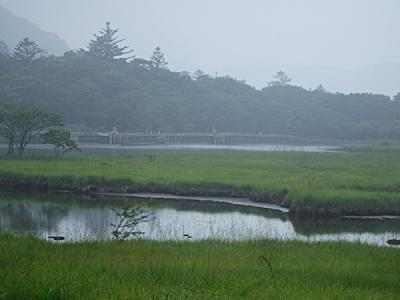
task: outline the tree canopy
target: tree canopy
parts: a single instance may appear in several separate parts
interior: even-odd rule
[[[9,140],[9,154],[13,154],[14,145],[21,157],[27,145],[40,133],[44,130],[53,126],[57,126],[62,125],[62,119],[61,115],[48,112],[38,107],[31,104],[22,104],[19,103],[15,104],[3,104],[0,108],[0,133]]]
[[[271,81],[267,84],[270,86],[276,86],[280,87],[289,85],[292,80],[285,72],[281,71],[279,71],[273,78],[275,79]]]
[[[119,46],[125,39],[118,39],[116,35],[117,35],[118,29],[112,29],[110,22],[106,22],[106,27],[101,30],[99,34],[95,34],[93,39],[89,41],[87,52],[90,56],[98,58],[109,59],[123,58],[126,59],[132,58],[132,54],[127,58],[126,55],[131,54],[134,50],[129,50],[129,46]]]
[[[167,65],[168,63],[165,58],[165,56],[161,51],[160,47],[157,46],[154,51],[150,59],[151,64],[153,68],[158,69],[167,69]]]
[[[29,62],[38,58],[42,55],[43,55],[45,51],[39,47],[39,46],[36,42],[32,41],[27,37],[26,37],[20,41],[16,46],[13,54],[15,58],[16,59],[23,62]]]
[[[54,152],[56,157],[58,157],[66,153],[73,151],[79,151],[78,145],[76,144],[74,140],[71,139],[71,132],[62,128],[52,128],[45,133],[41,134],[45,144],[50,144],[54,146]]]

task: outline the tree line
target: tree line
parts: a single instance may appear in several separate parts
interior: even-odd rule
[[[127,46],[120,45],[125,39],[118,39],[117,36],[118,29],[112,29],[109,21],[105,26],[98,34],[94,34],[94,38],[88,42],[87,49],[83,49],[73,52],[77,55],[101,59],[110,60],[118,59],[124,61],[135,61],[135,63],[145,68],[163,69],[167,69],[167,62],[164,55],[159,46],[155,48],[149,60],[143,59],[135,59],[132,49]],[[43,49],[34,41],[30,40],[30,37],[25,37],[17,44],[12,53],[4,42],[0,41],[0,55],[13,57],[14,59],[23,63],[29,63],[40,58],[48,56],[47,51]]]
[[[345,139],[400,139],[400,93],[392,99],[386,95],[329,93],[321,84],[313,91],[294,85],[288,75],[281,71],[259,91],[245,82],[228,76],[214,77],[199,70],[192,74],[188,72],[175,72],[168,69],[168,63],[160,47],[156,47],[149,59],[137,58],[130,47],[123,45],[124,40],[117,37],[118,30],[108,24],[92,38],[85,49],[67,52],[61,57],[46,55],[39,45],[28,38],[22,40],[15,48],[12,55],[0,55],[0,104],[15,103],[20,104],[31,103],[52,113],[61,114],[68,128],[75,130],[109,131],[116,125],[121,131],[206,132],[241,132],[285,134],[308,138]]]

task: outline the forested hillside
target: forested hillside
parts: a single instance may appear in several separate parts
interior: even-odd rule
[[[255,132],[288,134],[313,138],[357,139],[372,138],[400,138],[400,101],[393,101],[388,97],[380,95],[358,94],[346,95],[329,93],[322,90],[309,91],[300,87],[288,85],[267,87],[260,91],[242,82],[229,78],[212,78],[204,74],[193,79],[187,75],[163,69],[148,69],[133,62],[92,58],[70,52],[61,57],[44,57],[27,64],[5,56],[0,57],[0,102],[31,102],[51,111],[62,113],[66,123],[82,129],[108,130],[115,125],[123,131],[179,131],[210,132],[214,129],[218,131],[233,132]]]
[[[167,62],[158,46],[149,60],[127,57],[133,51],[118,45],[121,41],[115,38],[116,31],[107,22],[107,27],[89,43],[87,50],[69,51],[61,57],[41,55],[39,48],[34,42],[28,40],[22,41],[13,56],[0,55],[0,103],[13,102],[30,102],[48,110],[63,114],[66,124],[75,129],[108,131],[114,126],[125,132],[153,131],[184,132],[241,132],[287,134],[308,138],[345,139],[400,139],[400,97],[391,98],[383,95],[329,93],[320,87],[312,91],[290,84],[290,79],[281,71],[263,90],[258,90],[241,81],[228,77],[212,77],[199,71],[192,75],[186,72],[174,72],[167,69]],[[33,47],[38,52],[31,57],[27,54]]]

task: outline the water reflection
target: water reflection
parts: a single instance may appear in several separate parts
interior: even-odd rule
[[[56,226],[60,220],[68,214],[68,209],[60,206],[50,206],[46,204],[38,203],[32,203],[29,205],[23,202],[8,202],[0,201],[0,228],[10,228],[16,231],[20,231],[24,232],[28,231],[32,231],[32,232],[45,229],[50,230]]]
[[[381,220],[371,219],[367,220],[359,219],[333,218],[309,217],[310,218],[298,217],[292,217],[291,220],[296,232],[302,235],[307,236],[319,234],[340,234],[349,232],[354,233],[364,233],[366,232],[376,234],[382,234],[388,232],[400,232],[400,219],[386,220]]]
[[[205,203],[186,201],[108,198],[87,199],[60,195],[52,196],[35,196],[31,197],[11,195],[1,195],[0,200],[0,230],[9,231],[16,233],[31,233],[43,238],[49,235],[63,235],[68,240],[73,241],[99,239],[110,239],[112,230],[111,223],[116,223],[118,219],[110,207],[122,207],[127,201],[140,206],[154,214],[150,222],[140,225],[138,230],[146,232],[144,238],[160,240],[185,240],[185,234],[192,236],[192,240],[206,239],[233,240],[267,239],[297,239],[310,241],[333,240],[358,241],[364,243],[384,245],[388,238],[400,238],[400,222],[396,220],[389,221],[315,218],[291,218],[286,214],[258,208],[237,206],[220,203]]]
[[[245,145],[198,145],[194,144],[186,145],[181,144],[175,145],[146,145],[126,146],[112,145],[90,144],[81,144],[80,147],[82,151],[80,152],[73,152],[69,154],[70,156],[93,155],[128,155],[126,154],[154,151],[163,151],[167,150],[176,151],[239,151],[262,152],[281,151],[285,152],[289,151],[302,152],[335,152],[340,150],[343,143],[336,143],[333,145],[328,144],[324,145],[301,145],[279,144],[267,144]],[[54,150],[52,146],[46,145],[28,145],[23,155],[54,155]],[[5,154],[8,148],[4,145],[0,145],[0,154]]]

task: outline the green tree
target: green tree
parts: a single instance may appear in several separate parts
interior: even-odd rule
[[[326,89],[324,88],[322,84],[319,84],[314,90],[315,92],[324,93],[328,93]]]
[[[153,68],[158,69],[167,69],[167,65],[168,63],[165,58],[165,56],[161,51],[160,47],[157,46],[153,52],[153,53],[150,59],[151,63]]]
[[[13,53],[14,58],[20,61],[25,62],[29,62],[34,60],[38,58],[43,55],[45,51],[39,47],[39,46],[36,42],[32,41],[27,37],[24,38],[24,39],[19,42],[16,46],[14,50],[14,55]]]
[[[34,138],[43,131],[53,126],[57,126],[62,125],[62,118],[60,115],[48,112],[31,104],[5,104],[0,107],[0,133],[9,140],[9,154],[13,154],[14,146],[17,150],[19,155],[22,156],[26,147],[32,140]]]
[[[66,153],[74,151],[78,151],[80,150],[74,140],[71,139],[71,132],[61,128],[55,128],[49,130],[45,133],[40,135],[43,137],[45,145],[46,144],[52,144],[54,147],[54,153],[56,157],[59,157]]]
[[[133,50],[129,50],[127,46],[120,46],[120,43],[124,41],[124,39],[118,39],[116,35],[119,29],[111,29],[110,22],[106,22],[106,27],[102,29],[99,33],[94,35],[94,39],[90,40],[88,46],[87,52],[90,56],[98,58],[111,59],[121,58],[133,52]],[[130,56],[123,59],[126,60],[134,56]]]
[[[268,85],[273,87],[274,86],[285,86],[289,85],[292,80],[289,77],[285,72],[281,71],[279,71],[273,78],[275,79],[271,81],[268,84]]]

